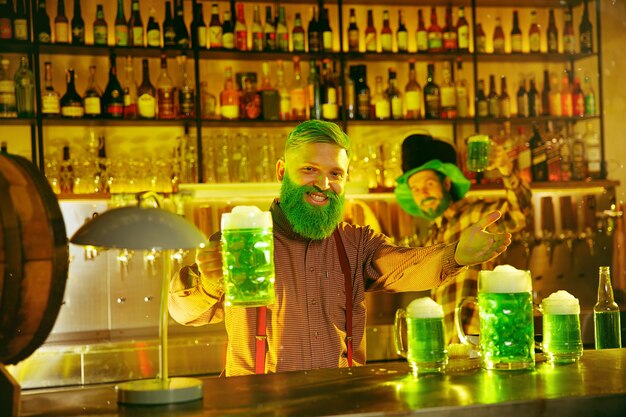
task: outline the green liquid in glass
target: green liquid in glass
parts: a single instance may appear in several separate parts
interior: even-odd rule
[[[408,346],[407,359],[415,374],[420,373],[441,372],[447,363],[447,353],[445,344],[443,318],[411,318],[407,317],[407,342]]]
[[[480,140],[471,140],[468,142],[467,159],[467,167],[470,171],[477,172],[484,171],[488,165],[489,143],[488,139],[483,140],[479,139]]]
[[[600,311],[602,312],[594,311],[595,335],[595,345],[596,349],[621,348],[621,335],[619,311]]]
[[[581,336],[580,322],[578,314],[544,314],[542,319],[543,325],[543,340],[542,344],[543,350],[548,360],[553,363],[572,363],[579,359],[582,355],[583,351]]]

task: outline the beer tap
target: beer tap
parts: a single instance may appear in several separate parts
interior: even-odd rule
[[[595,230],[597,226],[596,223],[596,199],[595,195],[588,194],[583,196],[582,202],[583,220],[583,230],[579,235],[579,240],[584,240],[587,244],[590,256],[594,256],[595,252]]]
[[[575,206],[573,205],[571,196],[561,196],[559,200],[560,204],[561,222],[561,232],[559,235],[559,242],[565,242],[570,254],[570,260],[573,253],[573,248],[575,236],[575,232],[574,231],[578,229],[577,224],[577,220],[575,210]]]
[[[554,248],[556,244],[555,232],[555,223],[553,202],[551,196],[541,197],[541,210],[542,242],[545,244],[550,265],[552,265]]]

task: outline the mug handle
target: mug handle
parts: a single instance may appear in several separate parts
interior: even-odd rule
[[[477,351],[480,347],[475,343],[474,343],[465,335],[461,321],[461,310],[466,304],[473,303],[477,304],[478,302],[477,297],[466,297],[458,303],[455,309],[455,317],[454,315],[455,323],[455,327],[460,340],[463,344],[468,345],[472,347]]]
[[[407,351],[404,346],[402,337],[401,332],[401,328],[400,326],[402,321],[406,322],[406,311],[403,309],[398,309],[396,312],[394,322],[394,343],[397,354],[403,357],[407,358]]]
[[[533,308],[534,310],[539,312],[542,316],[542,322],[543,320],[543,310],[540,304],[533,303]],[[534,343],[535,349],[539,350],[544,353],[543,345],[544,344],[536,341]],[[543,331],[542,329],[542,341],[543,339]],[[534,321],[534,316],[533,319]]]

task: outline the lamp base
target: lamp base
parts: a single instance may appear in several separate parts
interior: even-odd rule
[[[201,399],[203,395],[203,385],[201,380],[192,378],[170,378],[166,380],[157,379],[132,381],[120,384],[116,386],[118,394],[118,403],[146,405],[167,404],[187,402]]]

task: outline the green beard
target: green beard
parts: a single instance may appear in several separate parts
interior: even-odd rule
[[[343,218],[344,196],[341,196],[330,190],[322,191],[316,187],[312,186],[301,186],[292,182],[285,171],[280,192],[280,206],[293,228],[295,232],[306,238],[314,240],[320,240],[329,237]],[[329,199],[329,204],[322,206],[315,206],[308,203],[304,200],[306,194],[311,192],[320,192],[326,195]]]
[[[452,200],[451,196],[449,192],[443,189],[443,194],[442,198],[440,202],[436,208],[425,211],[418,207],[422,213],[418,216],[425,218],[430,221],[434,220],[441,216],[448,208],[450,205]]]

